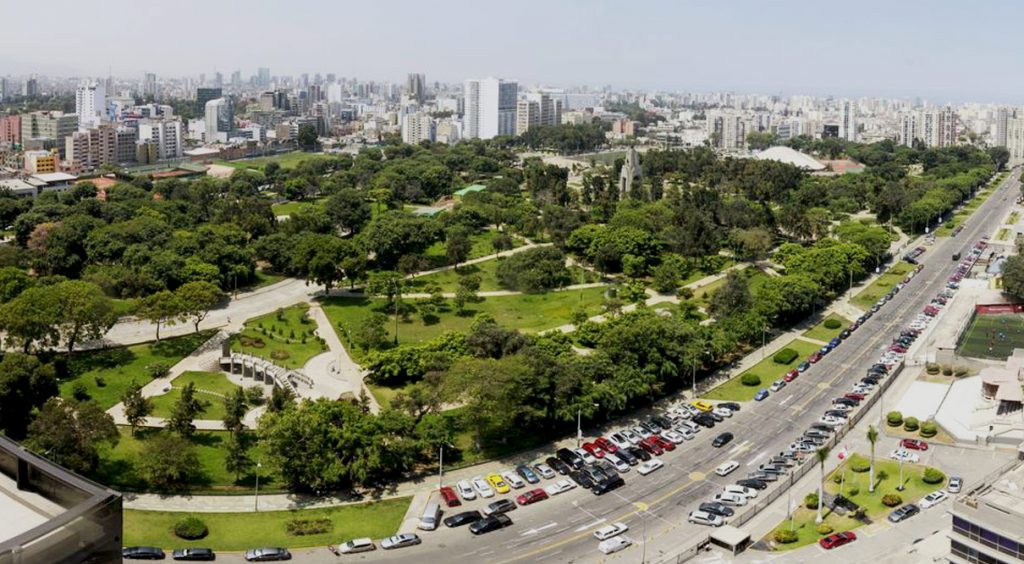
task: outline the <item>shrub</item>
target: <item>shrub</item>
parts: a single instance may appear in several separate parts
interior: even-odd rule
[[[902,499],[900,495],[896,494],[885,494],[882,498],[882,502],[884,506],[891,507],[896,507],[902,503]]]
[[[203,521],[193,516],[189,516],[178,521],[174,527],[174,534],[181,539],[190,540],[195,540],[204,538],[208,533],[208,529]]]
[[[94,381],[97,387],[102,388],[106,386],[106,384],[105,380],[102,376],[98,375],[94,377]]]
[[[954,376],[958,378],[966,376],[968,373],[968,369],[965,367],[957,367],[954,371]]]
[[[846,494],[848,497],[852,497],[858,495],[860,492],[859,487],[855,486],[850,486],[852,487],[847,488]]]
[[[926,370],[927,374],[932,375],[938,375],[941,369],[940,366],[936,363],[928,362],[926,365]]]
[[[154,363],[147,366],[146,368],[149,374],[153,379],[160,378],[165,376],[169,373],[170,369],[169,365],[165,363]]]
[[[289,358],[290,354],[284,350],[276,349],[271,352],[271,358],[275,360],[285,360]]]
[[[72,386],[72,395],[75,400],[81,401],[85,401],[91,398],[89,394],[88,390],[85,384],[81,382],[75,382]]]
[[[948,365],[944,365],[942,368],[942,374],[946,376],[952,376],[953,372],[952,367]]]
[[[684,287],[678,291],[678,295],[681,299],[686,300],[692,299],[694,295],[692,288]]]
[[[942,482],[946,479],[944,473],[937,469],[932,467],[928,467],[923,471],[922,479],[925,483],[930,484],[937,484]]]
[[[776,531],[773,535],[775,542],[782,544],[787,544],[795,542],[798,540],[798,535],[796,531],[792,531],[788,529],[781,529]]]
[[[870,468],[870,459],[860,455],[852,455],[848,463],[849,467],[853,472],[860,473],[867,472]]]
[[[752,387],[761,385],[761,380],[759,376],[755,374],[750,373],[744,374],[741,378],[741,382],[744,386],[748,386]]]
[[[819,501],[818,494],[817,492],[811,492],[805,496],[804,501],[804,505],[809,509],[817,509]]]
[[[322,534],[330,532],[333,527],[332,521],[328,518],[320,518],[316,519],[295,519],[289,520],[286,524],[287,535],[300,536]]]
[[[840,328],[842,324],[839,320],[832,318],[825,320],[824,325],[825,328],[832,330]]]
[[[816,532],[822,536],[831,534],[834,530],[832,526],[826,523],[822,523],[816,526]]]
[[[895,427],[900,425],[903,423],[903,419],[902,414],[898,411],[892,411],[887,414],[887,422],[889,426]]]
[[[933,437],[937,434],[937,424],[933,421],[929,420],[921,423],[919,432],[921,436],[926,438]]]
[[[773,356],[773,361],[778,364],[788,365],[798,358],[799,353],[793,349],[787,348],[783,348]]]
[[[244,392],[246,403],[251,406],[256,406],[264,404],[264,389],[258,386],[253,386],[245,388]]]
[[[914,417],[907,417],[904,421],[904,430],[909,431],[915,431],[919,429],[919,420]]]

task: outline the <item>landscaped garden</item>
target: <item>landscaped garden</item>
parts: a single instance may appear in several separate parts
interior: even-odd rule
[[[72,355],[68,363],[69,377],[60,383],[60,393],[63,398],[93,399],[105,410],[120,402],[123,394],[134,379],[140,386],[155,377],[163,376],[168,370],[210,338],[213,333],[208,331],[144,344],[79,352]]]
[[[409,497],[399,498],[327,508],[286,511],[269,511],[234,513],[188,513],[126,510],[124,514],[124,544],[154,546],[165,548],[200,547],[211,548],[218,551],[241,551],[258,546],[278,546],[290,548],[317,547],[340,544],[354,538],[369,537],[376,540],[396,533],[411,501]],[[199,519],[199,531],[205,526],[206,534],[196,540],[185,540],[175,534],[176,525],[188,517]]]
[[[783,377],[789,370],[793,369],[819,348],[816,344],[797,339],[792,341],[774,355],[768,356],[749,369],[724,383],[701,395],[705,399],[728,401],[751,401],[760,389],[769,387],[774,381]],[[784,353],[787,349],[792,351],[796,354]],[[779,362],[789,357],[793,358],[785,362]]]
[[[837,314],[831,314],[812,328],[803,334],[802,336],[819,341],[827,342],[836,337],[845,329],[850,325],[850,321]]]
[[[842,515],[825,505],[822,510],[824,527],[815,524],[817,504],[803,504],[793,512],[793,520],[783,520],[765,539],[777,550],[789,550],[812,543],[829,534],[854,529],[868,522],[875,522],[886,518],[889,512],[902,505],[915,502],[931,492],[942,488],[946,477],[939,471],[917,464],[903,463],[903,491],[898,490],[900,471],[898,462],[883,458],[884,454],[876,453],[875,466],[875,492],[869,492],[869,460],[865,455],[852,454],[846,464],[845,479],[842,466],[826,476],[825,487],[826,494],[837,495],[842,485],[842,495],[863,509],[863,517],[859,518],[852,512],[847,511]],[[783,543],[779,540],[789,535],[793,532],[792,541]],[[812,494],[815,501],[817,487]],[[811,501],[811,494],[804,501]]]
[[[865,310],[869,309],[883,296],[887,294],[913,270],[914,266],[901,260],[880,276],[870,285],[859,292],[851,301],[852,304]]]
[[[293,306],[247,321],[243,329],[232,341],[232,349],[268,359],[281,366],[289,368],[301,368],[311,358],[327,350],[326,347],[315,333],[318,325],[308,315],[308,305],[302,304]]]
[[[192,371],[183,373],[171,381],[172,389],[168,393],[151,397],[153,408],[151,415],[155,417],[170,418],[175,404],[181,396],[181,388],[190,383],[194,384],[197,392],[196,397],[207,403],[206,410],[198,419],[217,420],[223,419],[225,413],[224,398],[239,386],[231,382],[225,374],[217,372],[205,372]]]

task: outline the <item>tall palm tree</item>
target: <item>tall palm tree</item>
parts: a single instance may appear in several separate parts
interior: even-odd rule
[[[870,445],[870,461],[869,484],[869,493],[873,493],[875,486],[874,472],[875,452],[875,446],[879,436],[877,429],[872,425],[870,425],[866,435]]]
[[[822,510],[824,494],[824,465],[828,458],[831,448],[826,446],[816,450],[816,457],[819,463],[820,471],[820,480],[818,496],[818,506],[817,510],[816,523],[819,524],[823,522]]]

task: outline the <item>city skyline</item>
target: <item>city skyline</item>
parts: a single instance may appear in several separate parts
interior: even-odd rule
[[[521,84],[582,85],[674,91],[732,91],[749,93],[860,96],[923,97],[938,101],[1024,103],[1023,80],[999,70],[1012,70],[1021,48],[1014,44],[1014,23],[1024,7],[987,2],[972,4],[970,12],[950,1],[930,3],[926,12],[920,4],[860,3],[856,11],[797,0],[774,3],[769,11],[754,2],[735,2],[724,5],[648,1],[631,5],[628,10],[609,2],[549,6],[528,0],[500,18],[468,9],[471,4],[461,0],[430,6],[401,1],[387,5],[322,6],[306,0],[242,11],[233,2],[209,5],[189,0],[173,5],[148,8],[148,17],[167,22],[195,13],[206,23],[221,22],[227,39],[219,41],[202,32],[203,26],[191,25],[157,43],[150,41],[151,27],[119,25],[117,34],[102,32],[110,26],[111,14],[128,13],[131,4],[114,0],[103,11],[78,13],[74,19],[49,21],[43,41],[32,26],[13,26],[0,41],[0,75],[139,76],[154,72],[159,78],[241,70],[245,78],[268,66],[276,76],[321,72],[378,81],[401,81],[409,72],[425,73],[429,82],[458,83],[468,77],[496,76],[518,80]],[[303,42],[283,49],[280,41],[258,41],[260,31],[275,37],[301,37]],[[29,6],[18,3],[7,10],[14,22],[29,17]],[[56,0],[53,13],[74,9],[68,0]],[[970,40],[952,42],[950,33]],[[146,49],[127,49],[132,44],[146,45]]]

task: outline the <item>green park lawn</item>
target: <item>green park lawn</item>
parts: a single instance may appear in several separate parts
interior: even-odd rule
[[[467,260],[480,258],[495,254],[493,243],[494,238],[498,236],[500,232],[493,230],[484,230],[470,235],[470,240],[472,244]],[[424,251],[422,255],[431,269],[449,265],[445,240],[435,242]],[[513,248],[523,247],[523,241],[515,237],[511,237]]]
[[[313,201],[291,201],[272,205],[271,209],[275,216],[289,216],[296,213],[318,207],[322,207],[326,201],[326,198],[321,198]]]
[[[119,403],[122,395],[134,378],[141,386],[152,379],[148,367],[162,365],[168,369],[190,354],[213,335],[211,331],[198,333],[137,345],[74,353],[68,363],[69,377],[60,382],[60,396],[66,398],[73,398],[75,387],[81,384],[90,398],[96,401],[105,410]]]
[[[217,372],[205,372],[191,371],[183,373],[172,380],[172,390],[165,394],[152,397],[153,411],[151,415],[155,417],[170,418],[177,400],[181,397],[181,389],[189,383],[194,383],[198,392],[197,397],[208,404],[205,412],[196,419],[221,420],[225,416],[224,397],[233,392],[238,386],[230,381],[225,374]]]
[[[847,328],[850,324],[849,320],[837,314],[831,314],[825,319],[803,334],[804,337],[820,341],[827,342],[836,337],[841,333],[843,329]],[[824,325],[830,318],[840,322],[841,326],[835,329],[829,329]]]
[[[167,431],[151,428],[138,428],[133,438],[128,427],[120,427],[120,440],[114,448],[105,446],[100,449],[100,463],[91,477],[101,483],[123,491],[148,491],[153,489],[146,479],[139,467],[146,441],[156,435]],[[198,476],[193,480],[189,491],[193,493],[250,493],[255,484],[255,468],[238,479],[225,469],[226,445],[230,435],[225,431],[197,431],[192,439],[199,461]],[[284,486],[270,468],[265,463],[260,471],[260,491],[281,492]],[[262,458],[262,448],[255,444],[249,450],[250,457],[255,461]]]
[[[283,309],[277,312],[258,317],[247,321],[241,333],[233,339],[232,349],[269,359],[281,366],[289,368],[301,368],[311,358],[327,350],[315,336],[316,322],[307,317],[308,307],[305,303]]]
[[[901,260],[894,265],[877,279],[870,285],[859,292],[851,301],[852,304],[865,310],[869,309],[884,295],[888,294],[895,286],[905,278],[907,274],[913,270],[914,266]]]
[[[124,545],[147,545],[169,549],[193,546],[211,548],[218,551],[242,551],[255,546],[277,546],[289,548],[324,547],[329,544],[336,545],[355,538],[368,537],[376,540],[396,533],[411,501],[408,497],[327,508],[284,511],[269,511],[234,513],[187,513],[126,510],[124,516]],[[210,530],[205,538],[194,541],[181,540],[173,534],[174,524],[189,515],[200,518]],[[331,530],[321,534],[298,536],[287,534],[287,523],[295,519],[330,519]]]
[[[797,339],[784,346],[798,352],[797,358],[789,364],[781,364],[774,362],[772,356],[768,356],[749,369],[724,383],[701,395],[702,398],[715,400],[730,401],[751,401],[758,390],[769,387],[776,380],[783,377],[785,373],[794,368],[802,362],[812,353],[820,348],[817,344]],[[747,373],[757,374],[762,382],[756,386],[747,386],[742,384],[741,379]],[[798,379],[804,377],[802,374]]]
[[[594,316],[600,313],[606,287],[539,294],[504,296],[483,298],[480,302],[469,304],[464,315],[457,315],[450,307],[440,312],[435,322],[425,323],[420,316],[413,314],[408,321],[400,321],[398,327],[399,343],[417,343],[427,341],[446,331],[467,332],[478,314],[485,313],[491,315],[500,325],[525,332],[533,333],[567,324],[573,310],[582,304],[589,315]],[[376,310],[388,315],[385,299],[334,297],[321,300],[324,310],[343,342],[349,342],[348,335]],[[394,336],[394,318],[389,315],[390,321],[387,326],[389,337]],[[351,351],[358,356],[358,350],[352,346]]]
[[[501,257],[434,273],[417,277],[409,281],[411,287],[418,292],[429,286],[436,285],[440,287],[443,292],[456,292],[460,278],[471,274],[479,276],[481,281],[479,292],[507,290],[499,284],[497,276],[497,268],[506,257]],[[600,281],[600,276],[594,272],[586,270],[578,266],[569,267],[571,284],[591,283]]]
[[[884,453],[876,452],[875,467],[875,492],[869,493],[868,489],[869,472],[854,472],[850,468],[856,459],[864,460],[866,456],[854,453],[847,465],[843,487],[843,495],[865,509],[867,518],[874,522],[885,519],[893,509],[882,504],[882,496],[892,493],[898,494],[902,499],[901,505],[915,502],[931,492],[942,488],[945,482],[934,484],[926,484],[922,478],[925,466],[917,464],[903,464],[904,491],[900,492],[896,490],[899,478],[899,463],[884,457]],[[808,509],[802,505],[794,512],[793,529],[797,531],[799,537],[796,542],[783,545],[774,544],[777,550],[789,550],[816,542],[824,535],[819,535],[815,529],[816,510]],[[835,533],[858,528],[863,523],[851,517],[837,515],[827,508],[823,508],[824,522],[832,526]],[[834,477],[843,475],[841,467],[826,476],[825,491],[831,494],[839,493],[840,484],[834,482]],[[771,541],[775,530],[791,528],[789,520],[783,520],[765,540]]]
[[[228,166],[239,169],[252,169],[262,171],[265,165],[271,162],[276,162],[280,165],[282,169],[289,169],[296,168],[301,161],[308,160],[328,159],[333,158],[327,155],[297,151],[283,153],[272,156],[230,161],[215,161],[215,164]]]

